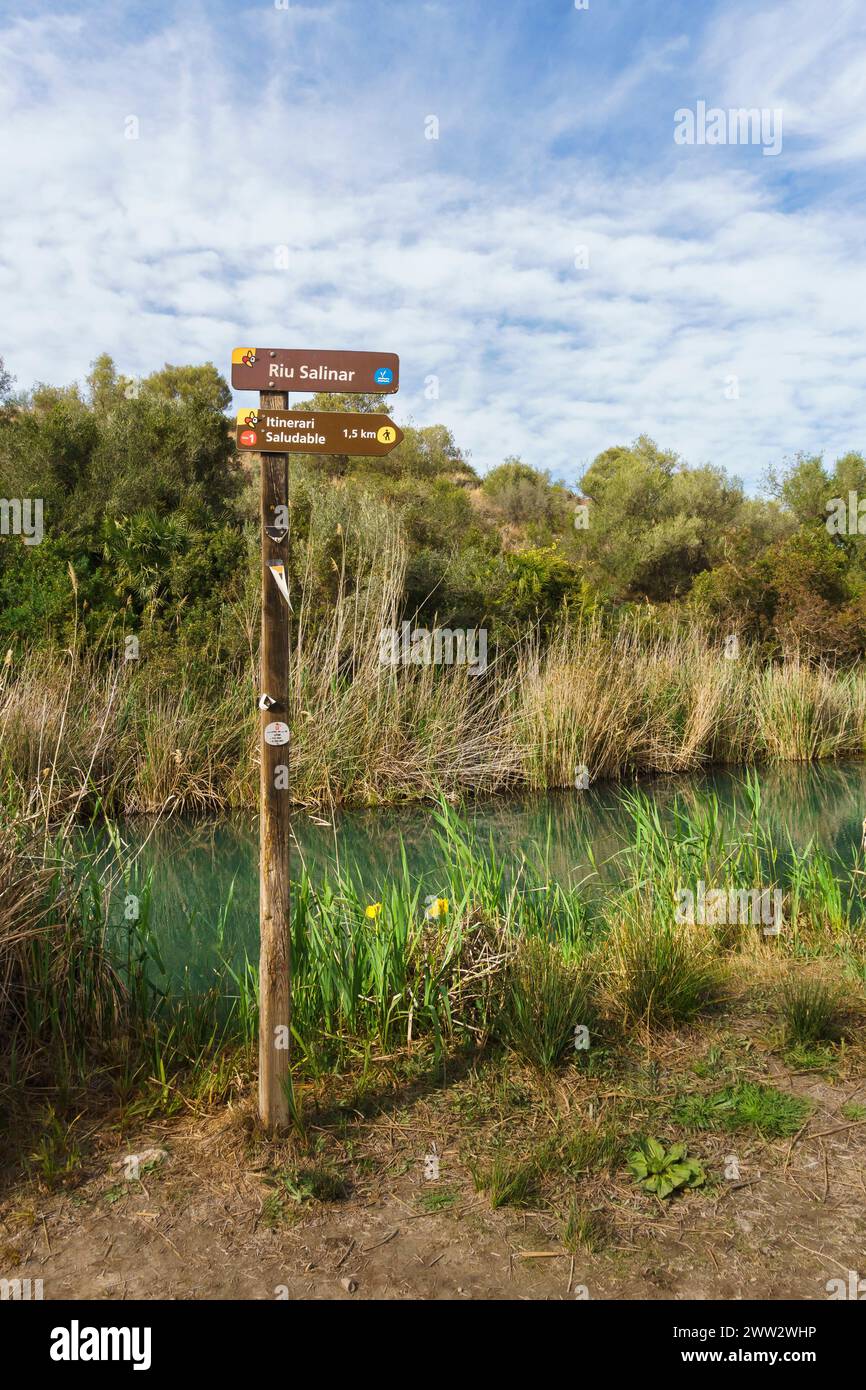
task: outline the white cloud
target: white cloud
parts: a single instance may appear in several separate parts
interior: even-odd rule
[[[14,21],[0,37],[7,84],[0,98],[2,128],[15,130],[3,153],[7,197],[0,219],[3,354],[21,382],[80,379],[97,353],[108,350],[127,374],[147,373],[166,361],[214,361],[228,374],[230,349],[241,342],[399,350],[403,385],[392,407],[397,418],[446,422],[482,469],[513,453],[572,479],[598,450],[646,431],[693,461],[712,459],[755,481],[766,463],[801,448],[839,451],[859,445],[866,369],[861,324],[866,275],[861,265],[864,216],[839,204],[788,206],[786,188],[768,183],[767,160],[675,159],[668,129],[657,167],[609,174],[601,161],[542,160],[528,182],[526,149],[477,178],[461,159],[454,130],[471,131],[480,109],[449,95],[459,116],[438,142],[424,141],[418,53],[387,65],[379,80],[336,93],[314,63],[300,64],[286,15],[269,16],[256,81],[219,46],[203,10],[127,45],[69,19]],[[773,30],[766,13],[717,21],[713,71],[744,101],[761,55],[742,60],[743,33],[770,44]],[[782,51],[780,88],[809,94],[818,78],[806,55],[805,7],[793,4],[799,26]],[[302,18],[322,51],[354,41],[339,30],[346,12],[324,8]],[[622,79],[621,96],[666,70],[676,44]],[[821,102],[811,106],[813,139],[835,140]],[[852,114],[857,87],[850,59],[837,78]],[[833,20],[830,47],[818,45],[820,63],[843,44],[845,29]],[[425,400],[424,378],[439,375],[440,399]],[[140,118],[140,139],[124,139],[125,117]],[[590,268],[574,268],[575,246],[589,246]],[[289,247],[289,269],[275,268],[274,247]],[[739,400],[725,399],[725,381],[739,377]],[[535,111],[527,127],[538,132],[544,115]]]
[[[814,0],[786,0],[757,9],[750,3],[724,7],[708,29],[698,65],[711,81],[713,102],[720,105],[782,108],[787,155],[797,165],[861,159],[866,152],[866,11],[861,0],[837,0],[831,5],[816,5]]]

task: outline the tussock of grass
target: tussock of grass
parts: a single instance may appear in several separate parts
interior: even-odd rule
[[[560,1238],[566,1249],[572,1253],[594,1253],[604,1248],[610,1237],[608,1223],[600,1212],[586,1207],[577,1200],[573,1200],[566,1213],[560,1232]]]
[[[786,1065],[793,1070],[799,1072],[811,1071],[829,1073],[835,1070],[839,1061],[838,1050],[828,1043],[805,1043],[791,1046],[786,1049],[783,1055]]]
[[[854,674],[837,675],[826,669],[793,660],[784,665],[765,668],[757,678],[754,701],[756,731],[759,744],[768,757],[802,761],[851,755],[862,751],[862,730],[866,721],[866,687],[861,676]]]
[[[79,1143],[76,1127],[77,1119],[68,1123],[57,1114],[54,1106],[49,1103],[39,1125],[41,1129],[35,1150],[30,1155],[29,1164],[31,1171],[37,1174],[43,1185],[50,1188],[77,1177],[83,1161],[83,1154]]]
[[[542,1172],[538,1157],[520,1158],[500,1148],[485,1163],[472,1165],[471,1170],[476,1191],[486,1193],[493,1209],[507,1205],[518,1207],[529,1205],[538,1192]]]
[[[609,988],[613,1006],[625,1025],[668,1025],[687,1021],[719,998],[722,976],[718,961],[712,957],[710,939],[657,913],[648,895],[638,894],[624,905],[624,911],[612,932],[608,955]]]
[[[627,1136],[610,1127],[596,1123],[582,1126],[563,1139],[557,1150],[558,1166],[570,1176],[577,1177],[587,1173],[613,1169],[620,1161],[627,1146]]]
[[[94,1059],[127,1031],[137,1010],[137,999],[123,978],[122,962],[108,948],[98,894],[92,882],[83,886],[71,871],[62,838],[46,845],[27,825],[0,831],[0,1061],[0,1078],[14,1084],[38,1077],[59,1086],[87,1073]]]
[[[585,1054],[575,1050],[575,1027],[584,1026],[592,1034],[596,1028],[597,1010],[593,995],[595,971],[590,961],[564,958],[561,945],[531,938],[520,942],[506,969],[501,1005],[494,1026],[495,1036],[520,1057],[543,1071],[550,1071],[570,1052],[579,1057]]]
[[[809,1044],[825,1041],[832,1041],[838,1038],[840,1029],[840,996],[838,986],[816,975],[796,975],[785,981],[779,991],[780,1003],[788,1044]]]

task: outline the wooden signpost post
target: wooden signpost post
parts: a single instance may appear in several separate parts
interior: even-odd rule
[[[262,528],[260,698],[261,752],[260,775],[260,954],[259,977],[259,1115],[269,1134],[287,1129],[289,1121],[290,954],[290,797],[287,771],[281,779],[277,770],[289,768],[289,746],[274,741],[273,725],[289,723],[289,608],[271,574],[270,565],[286,565],[288,536],[288,453],[272,453],[261,454],[261,524]],[[261,408],[288,407],[288,392],[261,393]]]
[[[333,453],[372,456],[388,454],[404,436],[385,414],[289,411],[289,389],[306,389],[375,394],[397,390],[400,363],[396,355],[290,349],[234,349],[232,356],[232,384],[235,389],[256,389],[260,391],[259,408],[238,411],[237,446],[240,452],[259,452],[261,469],[262,564],[261,568],[260,817],[259,1116],[267,1132],[274,1134],[287,1130],[290,1119],[290,854],[289,724],[290,662],[288,586],[288,466],[290,453]]]

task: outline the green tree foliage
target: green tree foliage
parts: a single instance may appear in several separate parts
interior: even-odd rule
[[[636,606],[656,624],[696,618],[718,630],[753,638],[771,655],[794,649],[814,659],[853,661],[866,650],[866,521],[830,535],[826,523],[830,500],[854,493],[866,500],[866,459],[847,453],[832,465],[802,454],[768,480],[769,497],[747,498],[739,481],[708,463],[692,467],[645,436],[602,451],[586,470],[578,492],[512,456],[480,479],[446,425],[409,425],[401,445],[383,458],[295,456],[291,461],[291,582],[303,590],[309,618],[326,618],[341,587],[392,593],[398,577],[400,616],[456,627],[488,626],[493,646],[505,650],[528,635]],[[81,388],[41,384],[27,394],[12,395],[12,378],[0,360],[0,496],[44,499],[45,540],[32,548],[14,536],[0,538],[0,646],[49,641],[109,646],[135,630],[164,663],[251,658],[257,639],[258,565],[258,463],[234,450],[229,386],[213,365],[164,367],[137,381],[125,376],[102,354]],[[295,408],[394,412],[393,397],[321,394]],[[583,500],[590,520],[585,530],[575,524]]]
[[[772,654],[797,653],[808,658],[847,662],[859,656],[866,646],[866,607],[856,571],[852,570],[846,546],[836,546],[824,528],[809,524],[764,550],[750,563],[739,566],[729,562],[697,577],[689,601],[695,612],[717,627],[765,644]]]
[[[825,469],[822,458],[798,455],[795,461],[781,475],[771,470],[768,474],[768,488],[782,503],[785,508],[800,525],[823,525],[827,516],[827,501],[834,495],[832,479]]]
[[[485,510],[495,521],[529,529],[540,538],[568,530],[573,510],[573,502],[566,488],[551,482],[550,474],[534,469],[517,458],[509,458],[501,465],[491,470],[484,478],[481,489]]]
[[[226,600],[224,562],[202,567],[200,557],[245,550],[235,503],[242,478],[224,411],[231,399],[228,389],[213,367],[165,367],[137,384],[119,376],[110,358],[102,355],[93,365],[85,390],[40,386],[0,419],[0,492],[7,497],[43,498],[45,540],[33,548],[11,538],[0,547],[0,642],[33,642],[47,637],[66,642],[76,626],[84,639],[101,640],[111,628],[123,629],[142,621],[178,630],[178,603],[189,612],[209,607],[215,632],[221,606]],[[180,592],[180,574],[191,587]]]
[[[740,483],[709,464],[689,469],[673,453],[659,449],[653,441],[642,435],[632,446],[610,448],[597,457],[582,479],[582,489],[591,501],[591,526],[576,533],[575,553],[596,588],[615,600],[644,599],[667,603],[688,593],[696,576],[724,559],[726,546],[733,546],[745,515],[754,523],[754,503],[750,510]]]

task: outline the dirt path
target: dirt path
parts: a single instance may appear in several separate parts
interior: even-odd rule
[[[740,1146],[741,1178],[661,1204],[618,1189],[610,1198],[616,1218],[615,1240],[599,1254],[566,1253],[549,1213],[492,1208],[447,1146],[442,1153],[440,1184],[450,1203],[439,1211],[425,1210],[433,1185],[423,1178],[423,1153],[406,1133],[392,1134],[393,1160],[343,1202],[294,1204],[276,1220],[270,1219],[268,1173],[250,1152],[248,1126],[242,1109],[153,1127],[120,1149],[106,1143],[94,1157],[85,1181],[66,1193],[40,1194],[32,1187],[11,1192],[0,1206],[0,1251],[5,1277],[42,1279],[45,1298],[264,1299],[564,1299],[827,1299],[826,1283],[855,1269],[866,1275],[865,1124],[846,1121],[839,1109],[859,1088],[794,1077],[789,1084],[817,1103],[805,1132],[796,1139]],[[123,1155],[156,1147],[165,1154],[136,1181],[124,1178]],[[714,1138],[704,1143],[718,1167],[732,1142]],[[525,1258],[525,1252],[550,1252],[553,1257]]]

